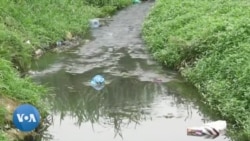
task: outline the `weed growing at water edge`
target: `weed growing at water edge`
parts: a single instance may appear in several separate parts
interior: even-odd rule
[[[0,77],[1,75],[0,82],[0,93],[3,95],[8,97],[12,99],[16,99],[21,102],[23,103],[27,103],[34,104],[34,105],[38,104],[42,97],[43,96],[46,94],[46,90],[41,86],[35,84],[31,82],[32,81],[28,78],[25,78],[23,79],[19,77],[18,76],[18,72],[12,69],[14,68],[11,67],[11,63],[5,60],[1,59],[0,60]]]

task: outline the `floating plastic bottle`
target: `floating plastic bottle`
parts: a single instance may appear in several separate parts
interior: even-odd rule
[[[91,28],[96,28],[100,27],[100,23],[99,19],[92,19],[91,18],[90,23]]]
[[[56,44],[58,47],[61,46],[62,46],[62,41],[57,41]]]
[[[103,89],[105,84],[105,80],[103,76],[99,75],[95,75],[97,76],[94,76],[90,82],[90,84],[94,89],[99,90]]]
[[[137,4],[142,2],[139,0],[132,0],[133,4]]]

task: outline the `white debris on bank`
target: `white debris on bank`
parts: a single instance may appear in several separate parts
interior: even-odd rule
[[[40,49],[39,49],[35,51],[35,55],[37,56],[41,56],[43,53],[44,52]]]
[[[187,133],[188,135],[197,136],[218,136],[225,133],[226,127],[227,129],[227,125],[226,121],[222,120],[217,120],[219,121],[216,121],[204,124],[204,125],[196,127],[191,127],[187,128]]]
[[[28,44],[31,44],[30,40],[28,40],[24,43]]]

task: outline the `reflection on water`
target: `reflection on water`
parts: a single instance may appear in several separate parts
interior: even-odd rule
[[[35,81],[46,85],[53,88],[55,94],[55,98],[48,98],[48,103],[51,105],[55,123],[49,129],[49,133],[54,136],[52,141],[67,141],[72,140],[79,141],[84,139],[93,141],[102,140],[114,140],[133,141],[142,140],[146,141],[159,140],[165,140],[169,138],[175,138],[176,140],[201,141],[205,138],[197,137],[191,137],[186,135],[186,128],[190,126],[199,126],[210,119],[203,116],[194,103],[200,103],[197,92],[193,88],[188,86],[179,76],[177,73],[163,69],[158,65],[152,62],[150,58],[133,58],[127,49],[118,49],[110,53],[115,57],[98,63],[94,61],[100,59],[101,54],[108,54],[105,51],[81,60],[77,57],[73,58],[66,58],[72,52],[57,57],[58,62],[54,61],[51,65],[45,61],[38,64],[47,66],[47,70],[42,66],[36,65],[32,67],[39,72],[33,76]],[[99,91],[88,85],[87,85],[96,74],[103,75],[107,82],[104,88]],[[214,140],[223,141],[228,141],[222,135]],[[44,57],[48,59],[50,55]],[[88,62],[92,59],[92,63]]]
[[[194,137],[187,137],[185,129],[189,126],[200,125],[204,122],[202,115],[191,101],[195,100],[196,91],[190,87],[187,86],[183,80],[179,79],[177,74],[169,73],[165,77],[168,81],[159,83],[154,81],[150,75],[144,76],[146,81],[143,82],[140,75],[133,75],[126,77],[114,75],[115,71],[108,73],[107,68],[97,68],[81,74],[72,74],[62,70],[39,77],[35,77],[36,81],[47,85],[54,88],[56,95],[53,99],[47,99],[52,107],[55,122],[53,126],[48,129],[54,137],[53,141],[86,140],[126,140],[130,141],[137,140],[165,140],[168,138],[174,138],[178,140],[203,140],[202,138]],[[99,74],[102,72],[107,72],[102,74],[109,83],[99,92],[90,86],[83,84],[89,82],[95,74]],[[151,70],[145,70],[136,74],[141,74],[152,71],[154,68],[153,64]],[[224,140],[223,137],[218,137],[217,140]],[[157,76],[162,75],[156,72]]]
[[[157,84],[145,82],[140,82],[135,78],[127,78],[117,77],[113,78],[111,83],[105,86],[105,88],[100,91],[96,91],[96,90],[89,86],[84,85],[83,82],[89,81],[89,76],[92,76],[87,74],[81,75],[75,75],[67,74],[62,72],[58,72],[57,75],[44,77],[43,78],[46,82],[50,82],[55,88],[56,94],[55,100],[50,101],[53,108],[53,112],[56,114],[60,114],[62,120],[68,114],[72,117],[76,119],[76,125],[80,126],[84,122],[90,121],[92,123],[98,122],[101,117],[107,120],[105,124],[109,124],[114,126],[118,133],[120,129],[121,124],[125,124],[124,121],[128,123],[133,121],[138,122],[141,120],[146,118],[148,111],[152,105],[151,104],[155,96],[164,93],[163,88]],[[105,76],[111,79],[112,77],[105,73]],[[62,73],[64,75],[62,78]]]

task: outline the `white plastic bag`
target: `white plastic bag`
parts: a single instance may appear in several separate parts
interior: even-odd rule
[[[210,136],[218,136],[225,133],[226,127],[227,129],[227,125],[226,121],[222,120],[218,120],[218,121],[207,123],[202,126],[196,127],[191,127],[187,128],[187,133],[188,135],[199,136],[205,136],[209,135]]]

